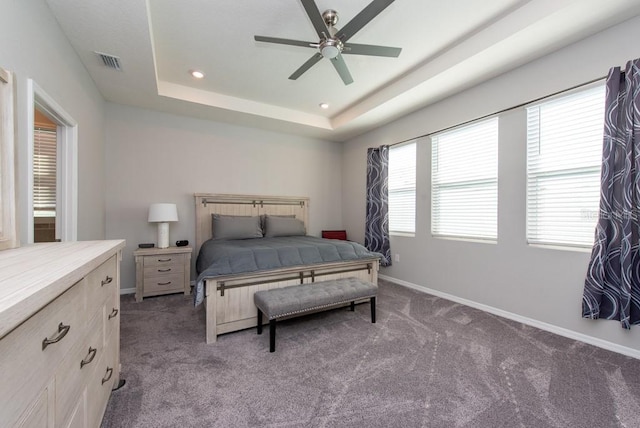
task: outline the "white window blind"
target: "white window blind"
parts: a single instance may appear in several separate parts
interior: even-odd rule
[[[33,202],[34,215],[40,217],[51,216],[55,216],[56,208],[56,159],[57,155],[56,142],[56,131],[42,128],[35,128],[34,135],[33,172],[34,177]]]
[[[566,246],[589,247],[593,244],[594,233],[599,211],[600,176],[605,107],[605,85],[592,88],[527,107],[527,238],[529,243]]]
[[[498,118],[486,120],[432,136],[432,232],[433,236],[475,239],[497,241],[497,181],[498,159]]]
[[[390,233],[400,233],[415,234],[415,210],[416,188],[416,141],[396,146],[390,148],[389,153],[388,189],[389,201],[389,229]]]

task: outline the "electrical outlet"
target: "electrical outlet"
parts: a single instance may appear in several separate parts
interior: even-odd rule
[[[397,253],[396,252],[394,259],[395,262],[399,262],[400,260],[400,255]]]

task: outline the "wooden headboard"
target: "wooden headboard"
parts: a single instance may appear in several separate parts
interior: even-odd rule
[[[251,216],[267,214],[268,215],[293,215],[304,222],[305,228],[309,231],[308,219],[309,197],[269,196],[197,193],[195,195],[196,227],[196,240],[195,255],[199,254],[200,246],[212,236],[212,214],[236,215]]]

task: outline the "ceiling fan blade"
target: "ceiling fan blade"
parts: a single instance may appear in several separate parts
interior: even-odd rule
[[[349,43],[344,45],[344,49],[341,54],[346,54],[365,55],[387,57],[398,57],[403,49],[401,48],[372,45],[357,44],[353,44]]]
[[[302,41],[287,39],[271,37],[261,36],[254,36],[255,41],[272,43],[290,45],[296,46],[316,48],[317,47],[317,43]]]
[[[345,85],[349,85],[349,84],[353,83],[353,79],[342,56],[343,55],[338,55],[338,56],[330,60],[331,62],[342,79]]]
[[[348,40],[387,7],[395,0],[374,0],[360,12],[339,31],[336,36],[344,42]]]
[[[320,39],[327,37],[329,34],[329,32],[325,22],[314,0],[300,0],[315,29]]]
[[[317,53],[308,60],[289,77],[290,80],[295,80],[323,58],[321,54]]]

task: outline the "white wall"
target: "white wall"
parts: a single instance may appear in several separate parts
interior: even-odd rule
[[[417,221],[415,238],[395,237],[391,239],[392,253],[400,255],[400,260],[391,267],[382,269],[381,274],[398,280],[493,308],[570,331],[573,336],[587,335],[592,342],[602,340],[613,343],[612,347],[626,347],[623,351],[640,356],[640,327],[625,332],[616,321],[594,321],[581,319],[581,299],[589,253],[527,246],[525,233],[526,139],[526,116],[523,108],[501,115],[499,149],[498,244],[485,244],[433,238],[430,233],[430,138],[420,138],[417,147]],[[640,56],[640,47],[629,41],[637,39],[640,18],[636,18],[592,37],[380,128],[346,143],[343,152],[343,223],[351,237],[362,241],[364,232],[366,171],[366,148],[384,144],[391,144],[435,131],[546,95],[606,75],[609,68]]]
[[[48,7],[43,0],[1,0],[0,5],[0,65],[15,73],[18,88],[17,101],[17,148],[18,216],[20,240],[24,241],[26,236],[26,208],[25,193],[28,176],[26,168],[27,144],[27,113],[31,106],[27,105],[27,79],[31,78],[78,123],[78,240],[103,239],[105,234],[104,197],[104,101],[78,57],[59,27]]]
[[[155,202],[172,202],[178,205],[179,222],[170,224],[170,243],[183,238],[195,243],[195,210],[194,193],[224,193],[301,196],[310,196],[310,234],[319,235],[321,230],[341,228],[341,190],[342,180],[340,144],[298,137],[107,103],[106,114],[107,209],[106,218],[106,233],[108,238],[125,238],[127,242],[122,261],[122,288],[135,288],[135,267],[132,253],[141,242],[156,242],[156,225],[147,223],[148,205]]]

